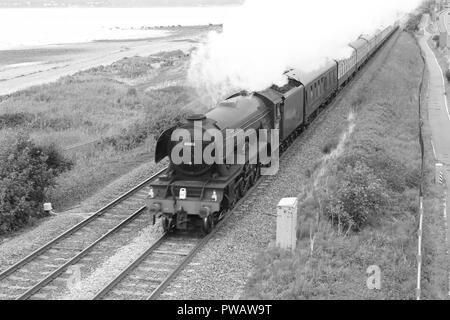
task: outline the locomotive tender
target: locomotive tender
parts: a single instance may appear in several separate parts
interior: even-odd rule
[[[245,131],[249,129],[279,129],[279,150],[274,150],[282,153],[336,95],[342,87],[346,85],[370,58],[392,35],[399,27],[390,26],[372,35],[363,35],[349,45],[352,50],[350,58],[337,61],[331,61],[318,70],[308,74],[303,74],[295,70],[285,72],[289,82],[283,87],[273,86],[261,92],[247,93],[239,93],[227,99],[205,115],[195,115],[187,119],[186,123],[180,127],[171,128],[162,134],[157,143],[155,159],[157,163],[169,156],[170,167],[150,185],[147,203],[150,212],[161,217],[164,230],[168,232],[174,230],[184,230],[200,224],[204,233],[209,233],[217,222],[241,199],[260,177],[262,165],[259,161],[253,162],[248,161],[244,164],[199,164],[194,162],[175,164],[171,156],[171,152],[177,142],[170,141],[175,129],[183,129],[193,133],[195,124],[201,122],[202,130],[215,129],[224,133],[228,129],[241,129]],[[269,140],[264,143],[259,142],[257,148],[270,153],[272,147]],[[193,146],[200,144],[203,149],[214,142],[197,141],[193,138],[189,145]],[[235,149],[241,149],[242,145],[236,145]]]

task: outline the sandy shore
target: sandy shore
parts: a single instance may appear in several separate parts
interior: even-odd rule
[[[0,51],[0,96],[9,94],[37,85],[53,82],[64,76],[66,76],[101,65],[108,65],[126,57],[151,55],[163,51],[180,50],[187,51],[196,46],[213,27],[184,27],[172,29],[167,36],[158,38],[135,40],[106,41],[89,43],[53,45],[15,50]]]

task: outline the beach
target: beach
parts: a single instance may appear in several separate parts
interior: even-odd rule
[[[102,65],[108,65],[126,57],[141,56],[147,56],[164,51],[180,50],[187,52],[196,46],[212,30],[218,30],[217,26],[192,26],[188,27],[160,28],[161,36],[144,39],[116,40],[98,41],[83,43],[62,44],[35,46],[11,50],[0,50],[0,96],[7,95],[34,86],[56,81],[61,77],[71,75],[81,71]]]

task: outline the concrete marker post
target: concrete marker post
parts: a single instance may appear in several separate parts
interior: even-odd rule
[[[298,202],[297,198],[283,198],[279,203],[277,207],[277,228],[276,245],[282,249],[287,250],[295,251],[297,244],[297,234],[298,212]]]
[[[44,211],[47,216],[53,216],[55,215],[55,211],[54,213],[52,205],[51,203],[44,203],[43,206]]]

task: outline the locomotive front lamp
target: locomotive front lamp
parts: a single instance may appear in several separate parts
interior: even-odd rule
[[[186,200],[187,196],[187,190],[185,188],[181,188],[180,190],[179,197],[180,200]]]
[[[150,187],[148,194],[148,198],[152,199],[156,196],[155,195],[153,187]]]
[[[211,198],[212,198],[213,201],[216,202],[218,201],[218,196],[216,191],[214,190]]]

